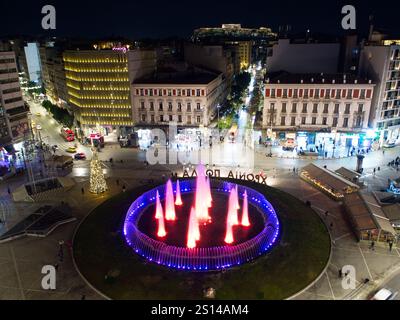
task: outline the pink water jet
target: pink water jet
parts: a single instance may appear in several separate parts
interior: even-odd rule
[[[247,192],[245,189],[243,200],[243,205],[242,216],[241,225],[246,227],[250,226],[250,223],[248,213],[248,199]]]
[[[159,193],[157,190],[156,195],[156,209],[155,218],[158,219],[162,217],[163,217],[164,213],[163,214],[163,210],[160,199]]]
[[[230,244],[234,242],[233,235],[232,225],[227,218],[226,232],[225,239],[224,238],[225,243]]]
[[[237,196],[236,189],[234,188],[232,188],[229,195],[228,206],[228,210],[227,219],[232,226],[234,225],[238,225],[239,224],[238,215]]]
[[[235,195],[234,193],[235,199],[236,209],[239,210],[240,208],[239,202],[238,191],[238,187],[236,184],[235,189]]]
[[[157,219],[158,223],[158,227],[157,236],[162,238],[166,236],[166,231],[165,229],[164,216],[162,215]]]
[[[211,192],[209,185],[206,178],[205,169],[204,165],[198,165],[196,169],[197,171],[196,185],[195,198],[195,208],[196,216],[199,222],[205,223],[211,220],[208,210],[211,206],[212,199]]]
[[[183,205],[183,203],[181,197],[180,185],[179,180],[177,180],[176,185],[176,192],[175,205],[179,206]]]
[[[166,188],[165,207],[165,219],[168,221],[172,221],[176,219],[175,208],[174,203],[174,199],[172,183],[170,179],[167,181]]]
[[[200,241],[200,233],[198,221],[196,216],[196,212],[194,208],[192,207],[190,212],[188,228],[187,237],[187,246],[188,248],[192,248],[196,247],[196,241]]]

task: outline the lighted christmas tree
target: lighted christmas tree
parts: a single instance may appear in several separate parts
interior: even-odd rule
[[[90,165],[90,192],[97,194],[102,193],[108,190],[107,184],[104,176],[101,164],[101,162],[98,158],[96,150],[92,147],[92,159]]]

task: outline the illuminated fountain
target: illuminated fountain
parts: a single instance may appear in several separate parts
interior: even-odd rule
[[[241,225],[246,227],[250,226],[250,224],[248,212],[248,199],[247,192],[245,189],[243,199],[243,205],[242,216]]]
[[[184,204],[183,203],[181,197],[180,185],[179,180],[177,180],[176,185],[176,195],[175,204],[176,206],[180,206]]]
[[[156,212],[155,216],[157,220],[158,224],[157,236],[162,238],[166,236],[166,232],[165,228],[164,217],[163,211],[158,191],[157,190],[156,197]]]
[[[170,179],[167,181],[166,188],[165,207],[165,219],[168,221],[172,221],[176,219],[175,209],[174,200],[173,189],[171,180]]]
[[[279,230],[279,221],[274,209],[263,194],[250,187],[229,181],[207,177],[204,166],[198,166],[196,179],[182,179],[174,182],[170,180],[166,183],[144,193],[132,203],[128,211],[124,225],[124,233],[126,241],[133,250],[147,260],[169,267],[185,270],[204,271],[224,269],[252,260],[269,250],[277,241]],[[173,220],[173,224],[164,222]]]

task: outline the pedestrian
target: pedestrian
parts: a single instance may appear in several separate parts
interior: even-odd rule
[[[82,195],[84,195],[84,188],[82,186],[81,191]]]
[[[58,271],[59,264],[57,262],[54,266],[55,270]]]
[[[330,228],[332,231],[333,227],[333,222],[331,222],[330,224]]]
[[[126,189],[125,185],[123,185],[122,190],[124,193],[126,190]]]
[[[11,190],[9,186],[8,185],[7,190],[8,194],[10,195],[11,194]]]
[[[391,252],[392,251],[393,241],[389,241],[389,251]]]
[[[328,217],[328,213],[330,212],[326,211],[325,212],[325,217]]]
[[[343,276],[342,269],[341,267],[338,271],[339,278],[342,278]]]
[[[377,174],[376,173],[376,168],[373,168],[373,175]]]
[[[374,248],[375,244],[374,240],[372,240],[370,245],[370,249],[374,251],[375,249]]]

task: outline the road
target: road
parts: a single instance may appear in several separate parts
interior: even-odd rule
[[[394,293],[394,298],[393,296],[392,300],[400,300],[400,271],[398,271],[398,272],[387,279],[376,291],[376,293],[379,289],[384,288],[389,289],[390,291]],[[375,292],[371,293],[374,294],[375,294]]]

